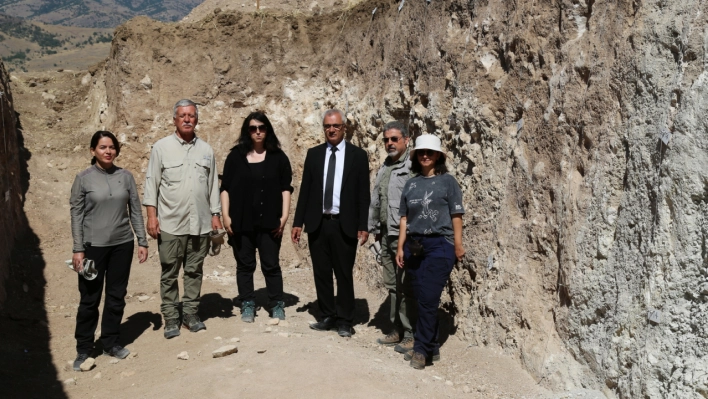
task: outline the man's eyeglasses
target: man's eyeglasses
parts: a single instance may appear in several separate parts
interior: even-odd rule
[[[421,156],[426,155],[424,156],[432,157],[437,151],[430,149],[418,149],[420,150],[415,150],[416,156]]]
[[[249,132],[251,133],[255,133],[259,131],[263,133],[266,133],[266,126],[264,125],[250,125],[248,128]]]
[[[325,131],[331,129],[329,128],[333,128],[338,131],[339,130],[343,127],[343,124],[324,124],[323,126]]]
[[[385,143],[383,144],[387,144],[389,141],[395,143],[400,142],[398,141],[402,139],[402,137],[398,136],[394,136],[390,137],[383,137],[382,140]]]

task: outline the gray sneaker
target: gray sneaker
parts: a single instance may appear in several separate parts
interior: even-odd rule
[[[89,354],[87,353],[77,353],[77,356],[73,364],[73,370],[76,371],[81,371],[80,366],[89,358]]]
[[[206,328],[205,324],[202,322],[196,314],[186,314],[183,318],[183,325],[188,328],[192,332],[197,332]]]
[[[272,309],[272,318],[276,318],[281,320],[285,320],[284,302],[282,301],[278,301],[274,307]]]
[[[180,323],[178,319],[165,319],[164,336],[167,340],[168,339],[176,337],[180,335]]]
[[[130,354],[129,350],[119,345],[115,345],[107,351],[104,350],[103,354],[111,356],[120,359],[124,359]]]
[[[242,312],[241,319],[242,321],[248,323],[253,323],[255,319],[255,301],[245,301],[242,303],[241,314]]]

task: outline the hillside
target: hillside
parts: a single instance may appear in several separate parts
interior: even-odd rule
[[[69,26],[97,28],[112,28],[136,16],[141,15],[147,16],[156,20],[172,22],[177,21],[184,17],[196,6],[200,4],[202,0],[100,0],[1,0],[0,5],[0,12],[10,15],[48,24],[53,24]]]

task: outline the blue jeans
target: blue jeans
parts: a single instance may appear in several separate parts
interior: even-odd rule
[[[407,273],[411,276],[413,291],[418,303],[418,319],[416,325],[414,351],[423,354],[428,357],[439,353],[438,333],[439,323],[437,312],[443,290],[448,280],[456,259],[454,247],[444,236],[409,236],[404,246],[404,261]],[[423,252],[421,256],[412,256],[409,249],[409,245],[412,239],[418,240],[423,245]]]

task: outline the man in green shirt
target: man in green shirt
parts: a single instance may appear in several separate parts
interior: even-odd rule
[[[410,175],[411,164],[408,147],[409,137],[407,127],[397,120],[384,125],[384,144],[388,155],[377,174],[370,205],[368,226],[369,232],[375,234],[375,238],[381,245],[381,260],[383,268],[383,284],[389,292],[390,310],[390,319],[394,328],[389,334],[377,340],[380,345],[395,346],[396,352],[405,353],[414,347],[413,331],[416,321],[416,313],[417,307],[409,279],[406,276],[405,270],[397,267],[395,260],[398,242],[400,220],[399,211],[401,192]]]
[[[213,148],[195,135],[195,128],[198,122],[198,112],[196,104],[189,100],[180,100],[173,108],[173,118],[176,129],[175,133],[156,142],[153,146],[146,174],[143,205],[147,208],[147,231],[150,236],[157,239],[162,270],[161,279],[161,310],[165,319],[164,338],[172,338],[180,335],[178,277],[180,268],[184,262],[184,293],[182,299],[183,323],[192,333],[206,328],[197,316],[203,273],[203,263],[209,247],[208,232],[223,228],[220,219],[221,207],[219,195],[218,178]]]

